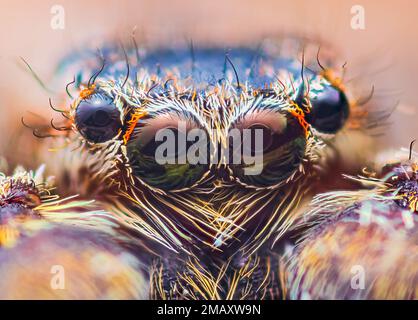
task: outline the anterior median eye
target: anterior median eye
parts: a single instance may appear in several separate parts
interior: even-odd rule
[[[94,94],[89,97],[80,101],[75,112],[75,125],[82,136],[87,140],[93,143],[101,143],[110,140],[116,136],[120,130],[122,126],[120,118],[120,112],[109,97],[102,94]]]
[[[180,190],[189,187],[198,182],[209,169],[209,138],[205,129],[195,120],[186,115],[172,114],[169,113],[165,114],[159,114],[154,117],[148,117],[141,120],[127,145],[127,155],[134,175],[147,184],[153,187],[168,191]]]
[[[260,138],[260,142],[262,142],[262,146],[260,146],[260,151],[268,152],[271,147],[273,143],[274,136],[275,134],[272,128],[265,124],[259,123],[254,123],[246,129],[249,131],[250,139],[250,143],[243,145],[243,152],[246,154],[255,154],[259,147],[257,144],[257,131],[261,132]]]
[[[230,150],[230,166],[236,178],[241,182],[247,185],[258,187],[274,186],[284,181],[292,175],[300,164],[305,154],[306,144],[305,132],[297,120],[289,113],[283,110],[258,111],[251,114],[247,115],[237,123],[231,130],[229,134]]]

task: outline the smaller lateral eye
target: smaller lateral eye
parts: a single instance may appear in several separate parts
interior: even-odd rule
[[[343,91],[330,85],[326,85],[323,90],[312,97],[310,101],[312,108],[310,113],[306,114],[306,120],[316,129],[321,132],[331,134],[335,133],[343,127],[349,115],[349,104],[346,96]]]
[[[93,95],[81,101],[78,105],[75,112],[75,125],[82,136],[89,141],[95,143],[101,143],[109,140],[115,137],[118,133],[122,126],[120,118],[120,112],[109,97],[99,94],[93,94]]]

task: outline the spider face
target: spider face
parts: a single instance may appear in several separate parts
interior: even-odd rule
[[[150,217],[150,227],[163,236],[166,243],[201,242],[218,248],[229,240],[237,239],[239,234],[250,228],[257,236],[257,243],[249,243],[248,247],[255,246],[273,230],[280,230],[279,216],[286,215],[301,194],[302,186],[319,156],[324,136],[330,137],[344,127],[349,115],[349,102],[343,90],[333,85],[317,71],[305,70],[305,78],[300,78],[300,70],[294,70],[295,61],[261,52],[238,49],[229,53],[235,63],[228,66],[223,50],[203,50],[194,52],[194,62],[188,52],[157,52],[143,57],[135,72],[135,79],[125,78],[120,70],[115,69],[116,62],[98,78],[93,88],[87,88],[73,104],[71,112],[75,128],[93,150],[103,174],[118,183],[124,195],[130,198],[144,215]],[[279,81],[276,76],[287,72],[287,77]]]
[[[75,115],[75,124],[79,133],[87,140],[93,143],[101,143],[113,139],[119,132],[122,125],[120,117],[120,113],[110,98],[105,95],[98,93],[96,93],[79,102],[76,108]]]

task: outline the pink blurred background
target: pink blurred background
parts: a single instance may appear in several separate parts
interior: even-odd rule
[[[375,95],[390,107],[400,101],[391,118],[392,125],[378,141],[387,147],[407,146],[412,139],[418,137],[415,124],[418,120],[418,91],[415,86],[418,76],[418,13],[418,2],[387,0],[383,1],[361,0],[357,1],[297,0],[227,0],[223,1],[205,0],[191,0],[93,1],[45,0],[36,2],[0,0],[0,37],[1,41],[0,60],[0,155],[13,152],[22,157],[22,162],[31,165],[31,158],[26,156],[33,139],[27,145],[15,144],[13,137],[16,131],[21,129],[20,118],[27,110],[43,115],[48,119],[52,113],[48,106],[48,93],[42,90],[19,61],[20,56],[24,57],[47,84],[53,77],[53,71],[60,57],[87,44],[102,43],[106,38],[128,38],[136,25],[138,34],[149,43],[163,43],[176,38],[225,43],[254,42],[269,35],[289,33],[317,37],[335,46],[343,60],[347,62],[347,78],[362,77],[365,82],[375,86]],[[362,5],[365,10],[365,30],[352,30],[350,23],[352,16],[351,9],[353,5]],[[65,29],[55,31],[50,25],[52,15],[50,11],[53,5],[61,5],[65,10]]]

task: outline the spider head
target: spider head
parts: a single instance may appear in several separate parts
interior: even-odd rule
[[[274,229],[286,228],[293,218],[287,217],[309,186],[308,177],[312,176],[326,146],[324,141],[332,138],[345,127],[349,114],[349,103],[344,88],[334,85],[318,73],[309,71],[309,80],[289,77],[288,80],[278,81],[276,77],[260,75],[260,79],[250,80],[250,73],[243,72],[253,57],[244,50],[238,52],[234,70],[241,79],[248,77],[246,85],[229,76],[231,70],[226,70],[223,51],[209,50],[196,53],[196,59],[200,59],[201,72],[188,77],[180,58],[170,59],[167,52],[156,53],[149,61],[143,60],[144,69],[135,81],[114,75],[99,77],[92,88],[82,92],[71,108],[73,123],[93,158],[92,164],[97,174],[116,184],[118,194],[128,198],[136,214],[149,220],[146,231],[163,243],[203,243],[215,248],[227,245],[248,231],[254,234],[245,247],[249,250],[268,238]],[[260,71],[278,68],[278,62],[272,57],[259,60]],[[166,68],[153,70],[157,58],[165,61]],[[208,78],[207,73],[215,72],[213,65],[222,66],[222,75],[213,74]],[[289,61],[283,60],[281,65],[292,70]],[[259,80],[265,80],[267,84],[260,85]]]

